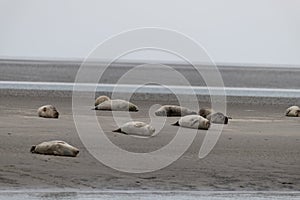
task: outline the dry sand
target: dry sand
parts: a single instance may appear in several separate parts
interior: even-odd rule
[[[200,130],[193,144],[181,158],[171,165],[159,171],[143,174],[131,174],[119,172],[105,166],[92,157],[87,151],[80,140],[73,121],[70,98],[20,97],[0,96],[0,189],[40,189],[59,188],[90,189],[141,190],[145,189],[154,190],[245,190],[300,191],[300,118],[288,118],[283,116],[286,106],[278,105],[250,105],[242,104],[228,105],[228,114],[233,118],[225,128],[217,144],[211,153],[203,159],[198,159],[199,145],[204,137],[205,131]],[[176,132],[177,127],[167,126],[163,133],[145,142],[139,142],[142,140],[110,132],[116,127],[109,112],[98,111],[99,120],[106,122],[104,128],[110,139],[115,143],[128,150],[140,152],[146,152],[157,148],[169,142]],[[77,158],[50,156],[33,154],[29,152],[31,145],[54,139],[63,140],[79,148],[81,151]],[[54,104],[60,112],[59,120],[38,118],[36,114],[36,109],[43,104]],[[132,114],[133,118],[141,119],[146,121],[148,117],[148,108],[153,102],[136,102],[142,111]],[[170,118],[167,123],[175,122],[177,118]]]

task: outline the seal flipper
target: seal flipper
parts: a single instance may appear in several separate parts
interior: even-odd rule
[[[225,116],[224,124],[228,124],[228,120],[229,118]]]
[[[197,123],[199,123],[199,120],[193,120],[192,124],[191,122],[191,127],[192,127]]]
[[[121,128],[119,128],[117,129],[112,131],[112,132],[116,132],[121,133],[127,135],[128,135],[128,134],[122,131]]]
[[[285,116],[288,116],[291,111],[292,110],[288,110],[285,114]]]
[[[179,123],[179,121],[176,122],[170,125],[176,126],[180,126]]]
[[[34,153],[36,146],[37,145],[33,145],[30,150],[31,153]]]
[[[98,107],[98,105],[93,108],[91,109],[94,110],[100,110]]]

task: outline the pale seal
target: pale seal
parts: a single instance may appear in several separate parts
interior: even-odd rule
[[[287,107],[287,111],[286,109],[285,115],[291,117],[299,117],[300,115],[300,108],[297,106],[292,106],[288,108]]]
[[[107,100],[99,104],[95,107],[95,110],[103,110],[120,111],[129,111],[136,112],[140,109],[137,108],[139,107],[134,104],[130,102],[124,100],[118,99],[114,99],[116,100]]]
[[[45,106],[40,106],[42,107],[38,108],[37,112],[39,117],[50,118],[57,118],[59,117],[59,113],[56,108],[52,105],[43,105]]]
[[[65,156],[76,157],[79,152],[79,150],[78,149],[63,141],[59,141],[55,140],[56,141],[51,141],[43,142],[37,145],[33,145],[30,150],[31,153],[43,154],[48,155]]]
[[[135,121],[131,121],[133,122],[128,122],[123,125],[117,129],[112,132],[117,132],[122,133],[128,135],[133,135],[145,137],[149,137],[154,136],[155,132],[155,129],[151,126],[143,122]]]
[[[158,116],[165,116],[169,117],[174,116],[180,116],[193,115],[197,114],[196,112],[192,111],[189,109],[188,108],[175,105],[164,105],[159,108],[159,109],[155,111],[155,115]]]
[[[228,124],[228,120],[229,118],[222,113],[220,112],[215,112],[217,113],[209,114],[206,118],[213,123],[220,124]]]
[[[110,98],[109,97],[102,95],[104,96],[99,96],[95,101],[95,106],[96,106],[102,103],[102,102],[110,100]]]
[[[175,123],[171,125],[185,127],[187,128],[200,129],[208,130],[210,126],[210,121],[199,115],[189,115],[182,117]]]
[[[199,115],[207,119],[212,123],[221,124],[228,124],[228,119],[231,119],[231,117],[228,117],[223,114],[224,113],[218,112],[214,112],[212,109],[208,108],[201,108],[199,112]]]

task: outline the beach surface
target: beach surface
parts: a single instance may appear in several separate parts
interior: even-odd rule
[[[296,66],[243,66],[217,65],[222,76],[227,96],[227,113],[232,119],[224,127],[219,139],[210,153],[200,160],[198,154],[207,132],[199,129],[192,144],[180,158],[165,168],[153,172],[136,174],[117,171],[97,160],[82,143],[81,135],[90,130],[90,122],[86,120],[86,129],[78,134],[75,124],[72,108],[73,83],[82,61],[29,60],[0,59],[0,199],[134,199],[208,199],[212,200],[241,199],[300,199],[300,133],[300,118],[291,118],[283,116],[286,108],[299,103],[299,81],[300,68]],[[164,126],[154,138],[139,138],[111,132],[118,127],[111,111],[93,111],[93,98],[85,107],[79,116],[85,119],[85,115],[96,114],[99,125],[112,143],[129,152],[142,153],[152,152],[166,146],[175,136],[180,128],[170,125],[177,121],[178,117],[167,118]],[[153,117],[154,105],[177,104],[175,95],[147,89],[140,93],[135,93],[131,100],[139,106],[140,111],[129,114],[132,119],[149,123]],[[63,140],[79,149],[80,153],[76,158],[33,154],[29,152],[31,146],[50,140]],[[111,95],[111,85],[115,84],[126,72],[143,63],[126,62],[112,64],[101,77],[96,95]],[[167,64],[187,78],[192,86],[206,88],[204,80],[191,66],[182,64]],[[36,109],[45,104],[53,104],[60,112],[60,119],[46,119],[37,117]],[[209,107],[210,97],[200,89],[197,94],[199,107]],[[116,161],[111,151],[100,146],[95,146],[96,151]],[[102,62],[89,63],[92,71],[105,67]],[[148,70],[141,73],[154,77],[151,66]],[[206,72],[210,70],[207,66],[201,66],[199,70]],[[169,158],[167,154],[161,153],[158,158]],[[140,76],[134,77],[133,83],[138,83]],[[97,144],[99,137],[90,137]],[[165,79],[172,80],[172,76],[165,75]],[[158,67],[155,75],[164,69]],[[187,137],[190,131],[183,128]],[[121,117],[124,122],[130,118]],[[212,125],[212,131],[219,125]],[[136,169],[142,168],[137,164]],[[178,150],[176,145],[174,152]]]
[[[77,133],[72,114],[72,99],[68,97],[56,97],[16,96],[2,95],[0,99],[0,190],[76,189],[85,190],[154,190],[173,191],[177,190],[194,191],[220,190],[241,191],[299,191],[300,187],[300,118],[289,118],[284,116],[286,105],[250,104],[227,104],[227,114],[233,118],[225,127],[216,145],[209,155],[202,159],[197,158],[200,146],[206,133],[204,130],[199,130],[193,143],[188,150],[182,157],[166,168],[149,173],[135,174],[119,172],[104,165],[90,154],[82,143]],[[110,111],[98,111],[90,110],[90,112],[96,112],[102,128],[112,142],[129,151],[138,152],[149,152],[165,145],[175,136],[178,127],[169,126],[179,118],[168,118],[164,129],[155,137],[147,139],[136,138],[112,132],[117,127]],[[47,140],[63,140],[79,148],[80,152],[78,156],[74,158],[33,154],[29,152],[31,146]],[[149,108],[154,104],[170,104],[170,102],[156,102],[149,100],[147,101],[134,101],[140,108],[139,112],[130,114],[132,118],[147,122],[149,118]],[[60,113],[59,119],[45,119],[36,117],[36,108],[46,104],[52,104],[56,106]],[[104,154],[110,154],[99,147]],[[204,107],[209,105],[200,104]]]

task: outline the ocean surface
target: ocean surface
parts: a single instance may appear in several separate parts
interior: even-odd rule
[[[68,91],[72,92],[75,86],[82,91],[111,92],[129,93],[156,94],[183,94],[190,95],[194,94],[199,95],[211,95],[209,94],[218,95],[234,96],[257,97],[273,97],[296,98],[300,98],[300,89],[269,88],[258,88],[236,87],[221,87],[187,86],[173,86],[175,85],[168,86],[146,85],[142,86],[126,84],[119,85],[111,84],[81,84],[58,82],[44,82],[4,81],[0,81],[0,90],[3,89],[30,90],[58,91]]]
[[[299,79],[300,75],[300,66],[286,66],[262,65],[264,66],[256,65],[239,65],[217,65],[219,72],[222,77],[225,87],[232,88],[258,88],[281,89],[300,89],[300,83]],[[70,83],[74,83],[78,70],[81,66],[82,62],[78,61],[53,61],[15,60],[0,60],[0,81],[12,81],[35,82],[47,82]],[[164,64],[169,67],[170,67],[183,76],[192,86],[201,87],[205,87],[206,84],[202,75],[210,72],[211,66],[199,66],[199,71],[195,70],[193,66],[181,64]],[[122,77],[132,69],[146,63],[125,62],[127,63],[112,63],[105,71],[101,77],[99,83],[106,84],[115,84]],[[147,69],[141,70],[141,73],[151,77],[152,76],[159,76],[160,79],[171,81],[174,77],[161,74],[165,71],[164,66],[154,63]],[[97,72],[97,70],[107,67],[101,63],[91,63],[86,66],[90,67],[92,73]],[[137,81],[141,77],[136,77]],[[177,84],[169,84],[173,86]]]
[[[52,199],[69,200],[88,200],[99,199],[130,200],[134,199],[147,200],[153,199],[160,200],[194,200],[198,199],[207,200],[229,200],[233,199],[238,200],[285,200],[300,200],[300,192],[243,192],[209,191],[208,192],[202,191],[190,191],[192,192],[184,191],[89,191],[85,192],[67,191],[50,191],[52,190],[44,191],[25,191],[19,190],[17,191],[4,191],[0,192],[0,199],[7,200],[20,200],[18,199],[27,200],[48,200]]]
[[[173,64],[164,63],[164,65],[152,63],[151,65],[139,68],[146,63],[128,62],[111,63],[108,68],[101,62],[90,62],[84,66],[89,68],[91,74],[106,69],[99,79],[98,83],[86,84],[82,87],[85,91],[93,90],[95,86],[97,92],[112,92],[117,84],[118,86],[118,91],[127,93],[160,94],[190,94],[194,93],[198,95],[218,95],[250,97],[300,98],[300,66],[291,66],[265,65],[261,66],[257,65],[218,65],[217,68],[222,78],[224,86],[216,85],[207,85],[203,75],[211,73],[212,66],[200,65],[197,72],[191,65],[177,63]],[[72,91],[78,70],[79,70],[83,61],[43,60],[16,60],[0,59],[0,90],[22,90],[26,91],[33,90]],[[152,84],[141,87],[135,91],[137,85],[149,77],[154,79]],[[188,85],[183,84],[172,75],[177,73],[188,81]],[[128,79],[120,83],[117,82],[128,75]],[[135,72],[130,71],[136,68],[140,70]],[[165,84],[160,85],[160,81]]]

